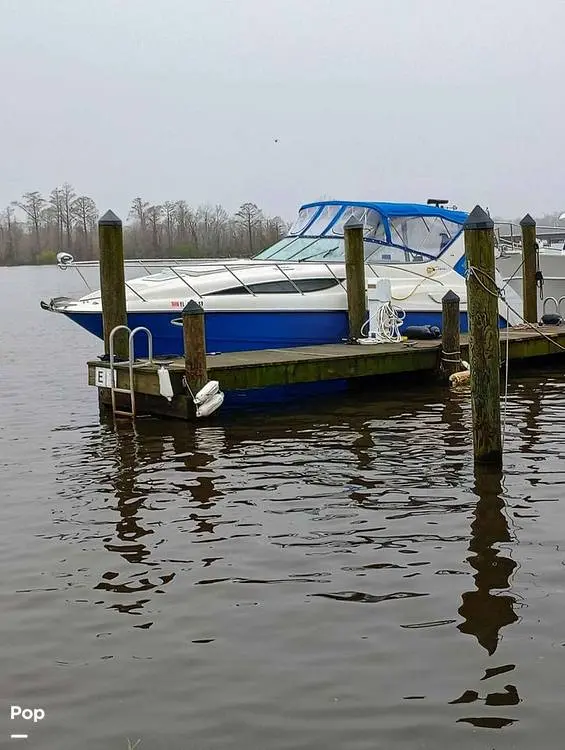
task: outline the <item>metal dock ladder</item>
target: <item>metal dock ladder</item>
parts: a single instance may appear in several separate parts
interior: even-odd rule
[[[134,385],[133,372],[134,368],[143,366],[147,364],[153,364],[153,344],[151,331],[147,328],[142,326],[137,327],[132,330],[126,325],[118,325],[110,331],[109,342],[110,382],[112,408],[113,414],[126,417],[135,418],[136,414],[136,409]],[[129,372],[129,388],[121,388],[117,386],[117,372],[115,366],[114,339],[115,333],[120,330],[127,330],[129,335],[128,342],[128,349],[129,357],[128,361],[120,364],[127,364]],[[148,350],[148,359],[138,363],[135,362],[134,353],[134,341],[136,334],[141,332],[145,332],[147,336]],[[116,393],[128,394],[130,399],[130,411],[117,408],[116,401]]]

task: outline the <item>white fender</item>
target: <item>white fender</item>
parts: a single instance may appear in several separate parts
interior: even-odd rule
[[[158,370],[159,385],[160,393],[163,396],[168,400],[171,401],[174,394],[170,378],[169,372],[164,366],[160,366]]]
[[[224,392],[218,391],[217,393],[203,403],[199,405],[197,405],[196,414],[197,417],[203,417],[207,416],[211,414],[219,408],[222,404],[224,400]]]
[[[194,397],[194,402],[197,406],[203,403],[212,397],[219,392],[219,382],[215,380],[210,381],[198,391]]]

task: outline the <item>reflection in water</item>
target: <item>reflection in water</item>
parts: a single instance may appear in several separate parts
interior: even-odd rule
[[[525,413],[523,419],[518,426],[519,431],[522,437],[522,444],[519,450],[524,453],[528,453],[534,449],[539,439],[540,425],[540,417],[542,413],[542,402],[544,387],[545,383],[538,383],[530,382],[528,385],[528,392],[522,396],[522,403],[525,407]]]
[[[316,408],[299,415],[253,414],[241,420],[227,418],[221,426],[140,420],[132,427],[129,422],[101,437],[94,432],[89,449],[105,467],[97,479],[97,493],[110,494],[115,533],[104,539],[104,549],[122,560],[98,577],[95,588],[108,598],[102,603],[121,613],[137,616],[135,628],[145,629],[165,621],[172,597],[162,606],[155,603],[173,577],[194,598],[224,613],[231,603],[256,605],[269,600],[264,586],[285,586],[296,617],[302,616],[302,601],[335,603],[340,609],[354,608],[356,622],[375,609],[381,622],[394,621],[406,632],[449,626],[454,620],[419,615],[437,591],[436,574],[462,575],[460,548],[469,538],[467,515],[473,513],[468,561],[474,570],[475,589],[462,595],[460,632],[473,635],[488,654],[495,654],[503,627],[517,620],[514,597],[508,592],[515,563],[498,548],[511,540],[505,515],[500,473],[484,470],[475,472],[474,497],[467,489],[471,483],[469,409],[466,394],[452,394],[446,399],[442,396],[412,403],[399,393],[383,402],[381,394],[365,397],[361,411],[358,399]],[[513,717],[461,715],[479,707],[486,712],[518,705],[521,699],[509,673],[515,666],[505,663],[470,677],[478,682],[449,701],[450,721],[497,729],[518,721]],[[190,643],[212,643],[221,618],[210,625],[194,626]],[[317,592],[298,591],[302,582],[317,583]],[[253,536],[263,541],[257,549],[242,540]],[[426,699],[426,695],[409,695],[406,700]],[[481,689],[493,677],[501,682]]]
[[[518,720],[498,717],[486,717],[476,717],[462,718],[458,720],[458,723],[467,723],[479,728],[501,729],[507,726],[514,724]]]
[[[129,563],[142,566],[141,571],[131,573],[125,577],[112,570],[105,572],[94,589],[128,595],[146,592],[163,593],[163,587],[174,579],[176,573],[169,570],[158,570],[163,561],[154,559],[157,545],[153,543],[153,550],[149,549],[143,540],[155,533],[149,520],[152,509],[148,504],[169,503],[192,506],[204,511],[209,510],[223,493],[215,489],[212,469],[208,467],[219,453],[225,450],[224,431],[220,428],[196,428],[180,423],[173,425],[166,435],[162,435],[160,424],[152,420],[140,420],[134,425],[121,423],[103,443],[106,459],[111,458],[116,468],[107,477],[116,499],[115,509],[119,515],[116,525],[116,539],[104,538],[104,545],[107,550],[118,554]],[[212,516],[192,511],[187,517],[192,523],[191,533],[197,536],[214,534],[216,523]],[[165,493],[159,493],[159,472],[162,466],[169,466],[171,460],[174,464],[174,470],[187,473],[189,477],[188,481],[168,482]],[[113,603],[111,607],[126,614],[139,614],[150,599]],[[147,565],[154,572],[147,576]]]
[[[127,596],[126,601],[113,602],[109,608],[125,614],[140,615],[144,607],[150,600],[146,598],[130,601],[130,596],[155,590],[168,583],[174,578],[174,573],[169,572],[151,577],[145,574],[146,566],[155,567],[159,564],[150,559],[151,553],[142,539],[155,533],[143,522],[142,513],[146,511],[147,489],[141,486],[138,480],[139,471],[145,459],[143,445],[140,441],[135,427],[128,424],[125,429],[117,429],[113,435],[114,440],[109,439],[102,444],[113,447],[114,469],[108,477],[108,482],[112,486],[116,500],[115,510],[120,514],[116,524],[116,541],[109,538],[104,538],[104,546],[110,552],[117,553],[130,564],[143,566],[142,571],[124,575],[112,570],[105,572],[94,589]],[[150,622],[144,624],[147,628],[151,626]]]
[[[41,730],[43,750],[127,747],[129,736],[143,748],[236,747],[298,748],[443,747],[529,750],[541,736],[545,748],[559,748],[564,718],[555,692],[561,675],[564,551],[561,537],[565,446],[565,373],[519,379],[511,368],[505,449],[504,494],[496,477],[473,479],[469,393],[431,387],[384,389],[379,383],[356,395],[312,400],[287,409],[245,411],[192,425],[162,420],[124,421],[117,432],[98,424],[94,392],[84,387],[83,362],[99,349],[63,316],[33,317],[39,296],[53,295],[51,280],[33,290],[33,278],[50,270],[31,267],[0,271],[0,302],[7,325],[2,335],[0,464],[2,468],[2,662],[4,679],[24,705],[44,705],[58,719]],[[45,364],[40,374],[23,366],[31,352]],[[527,520],[514,520],[523,507],[531,509]],[[521,523],[519,542],[510,523]],[[25,401],[29,391],[35,394],[33,409]],[[508,557],[524,564],[519,574]]]
[[[460,476],[466,472],[468,464],[467,453],[471,440],[467,414],[467,418],[462,403],[463,394],[453,392],[445,401],[442,412],[442,421],[448,428],[444,434],[444,454],[445,468],[451,475]]]
[[[473,554],[467,560],[476,571],[474,578],[477,590],[464,593],[459,613],[465,620],[457,626],[461,632],[474,635],[489,654],[493,654],[497,648],[501,628],[515,622],[518,618],[514,611],[515,598],[507,594],[492,594],[492,590],[506,590],[510,587],[509,579],[517,564],[513,560],[500,554],[497,543],[511,541],[507,520],[503,512],[504,502],[502,498],[501,472],[487,467],[477,467],[475,471],[475,493],[478,499],[471,528],[471,538],[469,549]]]
[[[196,427],[180,424],[174,426],[172,433],[172,442],[175,454],[176,462],[175,471],[191,474],[191,481],[186,483],[175,482],[176,487],[188,491],[191,496],[195,506],[201,509],[207,509],[213,506],[218,499],[222,497],[224,493],[216,489],[214,483],[214,474],[211,465],[218,456],[226,453],[227,448],[225,431],[220,427]],[[199,522],[205,520],[209,525],[209,516],[202,520],[195,515]]]
[[[467,559],[476,572],[474,578],[477,590],[463,593],[459,613],[465,620],[457,626],[461,632],[474,635],[480,644],[490,655],[494,654],[499,644],[500,630],[518,619],[514,611],[515,598],[507,594],[492,594],[493,590],[507,590],[510,586],[510,577],[517,565],[514,561],[502,555],[496,545],[511,540],[502,497],[502,473],[497,468],[476,466],[475,471],[475,493],[478,499],[471,528],[471,538],[469,549],[473,554]],[[515,685],[507,684],[502,691],[488,693],[483,697],[475,690],[467,690],[450,704],[467,704],[481,701],[487,706],[514,706],[519,704],[520,698]],[[459,718],[458,722],[484,728],[500,729],[516,722],[516,719],[488,716]],[[516,665],[509,664],[487,669],[482,680],[489,679],[514,669]]]
[[[145,544],[139,540],[148,535],[153,534],[152,530],[141,525],[140,514],[145,505],[146,495],[136,484],[136,476],[139,457],[139,443],[135,430],[116,431],[116,467],[111,476],[110,480],[113,485],[117,504],[117,510],[120,516],[116,526],[116,535],[119,540],[118,544],[106,540],[105,546],[108,551],[117,552],[127,561],[133,563],[140,563],[151,554]]]

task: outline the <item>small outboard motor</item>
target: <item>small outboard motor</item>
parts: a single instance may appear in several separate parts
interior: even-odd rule
[[[412,325],[413,326],[408,326],[400,333],[410,339],[435,339],[440,337],[441,333],[439,327],[431,325],[420,325],[422,326]]]

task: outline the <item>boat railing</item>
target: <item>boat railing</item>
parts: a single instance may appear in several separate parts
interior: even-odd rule
[[[148,276],[167,271],[176,276],[195,296],[200,296],[196,289],[190,283],[191,274],[187,271],[199,266],[209,268],[213,264],[215,272],[227,272],[233,277],[235,282],[240,285],[251,295],[258,295],[238,271],[243,270],[247,265],[246,260],[254,266],[260,266],[275,268],[280,273],[281,279],[288,282],[293,288],[295,292],[301,294],[305,293],[287,272],[289,261],[261,260],[242,258],[227,259],[224,261],[217,258],[174,258],[170,259],[158,258],[156,259],[124,259],[124,269],[143,269]],[[73,269],[79,274],[89,291],[94,290],[83,272],[86,269],[99,269],[99,262],[95,260],[75,261],[72,255],[68,253],[57,253],[57,265],[61,270]],[[323,266],[336,281],[345,288],[343,274],[337,275],[331,263],[320,260],[319,265]],[[142,301],[146,301],[140,292],[133,287],[126,278],[125,286]],[[344,260],[337,263],[343,265]]]
[[[173,258],[128,258],[124,260],[124,267],[140,267],[144,269],[150,267],[178,265],[184,265],[188,263],[204,261],[207,259]],[[59,269],[76,268],[96,268],[100,265],[98,260],[75,260],[71,253],[64,252],[59,252],[56,257]]]
[[[288,282],[295,293],[302,295],[306,294],[299,283],[301,279],[288,274],[289,260],[260,260],[242,258],[222,260],[215,258],[183,259],[158,259],[126,259],[123,264],[127,268],[142,268],[148,276],[168,271],[179,279],[195,297],[199,298],[201,294],[192,284],[196,269],[200,266],[207,269],[201,273],[219,273],[226,272],[248,293],[254,296],[258,296],[253,283],[245,279],[243,272],[251,266],[255,267],[260,266],[275,269],[280,276],[279,281]],[[94,292],[84,273],[84,269],[94,269],[99,267],[98,261],[75,261],[69,253],[58,253],[57,264],[61,269],[73,268],[78,272],[89,291]],[[316,260],[311,262],[322,268],[344,289],[346,288],[344,267],[345,259],[333,261]],[[424,280],[431,280],[441,285],[441,281],[433,278],[426,270],[427,264],[421,269],[414,268],[412,264],[402,264],[407,275],[417,277],[418,285]],[[148,301],[140,290],[131,285],[132,278],[125,280],[126,289],[143,302]],[[379,275],[373,264],[367,261],[366,266],[372,275]],[[338,272],[337,266],[341,266],[341,271]]]
[[[551,296],[546,296],[543,302],[542,314],[544,315],[548,314],[547,307],[548,303],[552,303],[555,308],[554,314],[562,316],[563,312],[562,306],[565,301],[565,295],[558,298]]]
[[[499,256],[504,257],[510,254],[514,254],[522,251],[522,235],[520,225],[512,222],[495,222],[494,233],[495,231],[495,243]],[[561,243],[565,242],[565,227],[559,226],[542,225],[538,224],[536,227],[536,233],[538,244],[541,248],[551,246],[551,242],[559,241]]]

